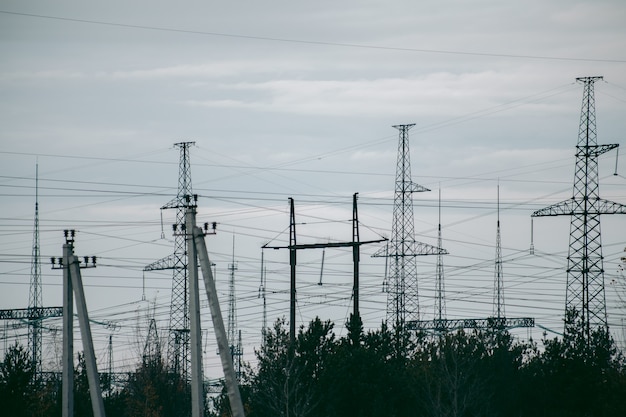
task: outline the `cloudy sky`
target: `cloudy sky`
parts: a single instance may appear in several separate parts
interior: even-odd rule
[[[508,317],[535,317],[540,325],[557,332],[562,329],[569,218],[537,218],[534,232],[535,256],[530,256],[530,213],[571,196],[582,89],[575,77],[604,75],[595,87],[599,143],[622,143],[626,129],[626,6],[623,1],[483,1],[237,2],[230,3],[145,1],[93,3],[2,0],[0,4],[0,194],[0,308],[22,308],[28,305],[35,196],[35,167],[38,161],[41,243],[44,305],[61,305],[61,274],[50,269],[47,258],[61,255],[64,228],[77,228],[76,254],[99,256],[99,268],[83,271],[91,316],[102,323],[93,326],[100,357],[109,334],[114,336],[116,368],[135,362],[149,313],[155,315],[164,334],[168,323],[171,274],[142,272],[143,266],[171,253],[173,212],[163,211],[165,238],[161,239],[161,207],[176,195],[179,154],[175,142],[196,141],[191,153],[193,189],[199,196],[199,221],[218,221],[219,234],[206,239],[226,309],[228,264],[232,262],[234,238],[239,322],[247,358],[259,344],[262,312],[259,294],[262,244],[284,244],[288,236],[288,197],[295,198],[299,243],[351,240],[351,194],[358,192],[362,240],[390,236],[398,134],[392,125],[416,123],[410,134],[412,174],[414,181],[434,191],[415,195],[415,225],[418,241],[437,243],[437,190],[441,188],[445,275],[447,315],[452,318],[485,317],[491,314],[496,232],[496,195],[499,182],[506,309]],[[298,325],[316,316],[335,321],[338,335],[350,310],[351,258],[349,252],[328,249],[322,271],[320,251],[299,255]],[[626,216],[604,216],[602,220],[609,320],[618,337],[626,316],[616,302],[619,259],[626,245]],[[363,247],[361,311],[367,328],[377,328],[385,316],[384,259],[370,257],[379,247]],[[288,253],[266,250],[268,323],[288,314]],[[626,162],[613,151],[600,157],[601,196],[626,204]],[[434,257],[419,258],[421,316],[433,318]],[[220,374],[208,311],[204,308],[206,373],[211,378]],[[46,366],[53,368],[58,355],[60,321],[48,320]],[[2,349],[27,331],[7,325],[2,331]],[[541,338],[542,328],[519,334]]]

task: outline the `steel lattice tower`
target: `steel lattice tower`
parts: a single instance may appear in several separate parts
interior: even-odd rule
[[[171,269],[173,270],[169,333],[168,337],[167,356],[170,369],[180,374],[186,379],[190,374],[190,328],[187,263],[186,240],[183,233],[174,233],[174,253],[171,255],[145,267],[144,271]],[[177,196],[160,209],[176,209],[176,217],[175,230],[185,230],[185,216],[187,208],[190,204],[189,199],[192,194],[192,188],[189,149],[196,142],[181,142],[173,145],[180,149],[179,171]]]
[[[581,316],[584,327],[585,337],[589,339],[592,329],[602,327],[608,330],[605,294],[603,261],[601,239],[600,214],[626,214],[626,206],[599,198],[598,156],[618,147],[618,144],[597,145],[594,87],[594,82],[604,77],[578,77],[576,81],[582,83],[584,88],[576,154],[575,175],[572,198],[532,213],[532,217],[567,215],[571,217],[567,274],[567,281],[565,306],[566,312],[576,310]]]
[[[500,319],[505,317],[504,289],[502,261],[501,239],[500,218],[500,197],[499,186],[498,184],[497,199],[497,222],[496,245],[495,270],[494,276],[493,313],[495,318]]]
[[[446,316],[445,293],[444,276],[443,253],[437,253],[436,274],[436,292],[435,315],[435,319],[440,321],[445,320]],[[438,236],[437,245],[440,249],[443,245],[442,238],[441,215],[441,189],[439,189],[438,210],[439,208],[438,217]]]
[[[237,270],[237,266],[234,255],[235,247],[235,239],[233,235],[233,245],[232,262],[228,267],[230,272],[229,285],[229,301],[227,338],[234,367],[238,380],[241,374],[241,358],[242,354],[241,341],[241,332],[238,337],[237,332],[236,298],[235,287],[235,271]]]
[[[416,241],[414,235],[413,192],[431,191],[428,189],[411,181],[411,175],[408,131],[412,128],[414,124],[392,126],[399,130],[399,140],[395,184],[392,232],[388,247],[377,252],[372,256],[389,257],[391,260],[391,267],[390,282],[386,286],[388,292],[387,299],[387,323],[402,326],[405,322],[419,320],[420,313],[419,306],[417,270],[416,256],[427,255],[446,254],[446,250]]]
[[[29,336],[28,341],[32,364],[34,368],[36,379],[42,371],[42,326],[39,310],[42,306],[41,264],[40,255],[39,228],[38,182],[38,163],[36,166],[36,194],[32,254],[29,299],[29,305],[30,315],[35,317],[29,321]]]

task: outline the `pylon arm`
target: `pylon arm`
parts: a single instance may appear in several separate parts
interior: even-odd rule
[[[144,267],[143,271],[150,271],[159,270],[174,269],[178,268],[180,269],[184,269],[184,265],[181,264],[181,262],[177,262],[177,258],[175,254],[173,254],[168,256],[154,262]]]
[[[197,253],[200,263],[214,328],[221,361],[224,373],[225,381],[230,403],[233,417],[245,417],[244,410],[230,351],[226,332],[217,295],[215,283],[207,250],[203,232],[199,227],[193,227],[193,240],[196,247]]]
[[[597,157],[615,148],[619,147],[619,144],[609,144],[605,145],[594,145],[576,146],[577,150],[576,157],[582,157],[586,156],[589,157]]]
[[[431,191],[431,190],[423,186],[418,184],[411,181],[406,187],[406,192],[426,192]],[[397,190],[401,190],[402,189],[402,185],[398,186],[398,184],[396,184],[396,188]]]
[[[491,317],[483,319],[438,319],[430,320],[408,321],[405,326],[409,330],[425,331],[429,330],[440,331],[452,331],[460,329],[503,329],[522,328],[535,327],[535,322],[534,318],[503,318]]]
[[[409,257],[429,255],[446,255],[450,253],[446,249],[420,242],[414,241],[409,242],[404,242],[403,249],[403,253],[394,253],[390,248],[389,252],[386,247],[381,248],[372,255],[372,257]],[[394,246],[392,241],[390,246]]]
[[[530,217],[558,216],[563,215],[588,214],[626,214],[626,205],[603,199],[597,199],[594,203],[592,209],[584,213],[580,209],[580,202],[573,199],[569,199],[534,212]]]
[[[4,319],[13,320],[39,320],[52,317],[62,317],[63,313],[62,307],[30,307],[32,308],[12,309],[4,309],[0,310],[0,320]]]

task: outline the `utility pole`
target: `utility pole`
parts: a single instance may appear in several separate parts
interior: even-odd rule
[[[388,292],[387,301],[387,321],[390,325],[403,326],[406,321],[415,321],[420,319],[417,268],[416,256],[445,254],[449,253],[445,249],[415,241],[414,228],[413,193],[429,191],[429,189],[413,182],[411,178],[409,143],[409,130],[416,124],[394,125],[399,132],[399,138],[395,185],[392,233],[388,248],[382,248],[371,256],[378,257],[391,257],[391,283],[383,283]]]
[[[296,312],[296,254],[298,250],[325,248],[353,247],[353,263],[358,264],[360,258],[359,253],[359,249],[361,245],[384,242],[388,240],[386,238],[363,242],[359,241],[358,222],[358,211],[356,206],[357,196],[356,192],[353,197],[353,240],[349,242],[337,242],[306,244],[297,244],[295,230],[295,215],[294,202],[293,198],[289,198],[290,208],[290,244],[287,246],[270,246],[266,244],[261,248],[282,249],[289,249],[290,255],[290,339],[290,350],[295,346]],[[359,308],[359,292],[358,288],[359,284],[359,269],[357,264],[353,267],[354,274],[353,278],[354,318],[360,317]]]
[[[164,270],[169,269],[173,271],[170,313],[170,320],[167,355],[170,369],[179,374],[186,380],[188,380],[190,362],[189,339],[190,327],[189,316],[188,283],[188,257],[186,249],[185,235],[174,234],[174,253],[145,267],[144,271]],[[196,142],[181,142],[173,145],[180,149],[178,188],[177,196],[160,209],[176,209],[176,220],[175,227],[181,230],[185,224],[185,217],[188,203],[187,198],[192,195],[192,188],[189,149]]]
[[[62,417],[74,417],[73,380],[74,376],[73,359],[73,305],[75,297],[82,343],[83,344],[90,396],[94,417],[105,417],[103,401],[88,314],[80,269],[85,268],[92,268],[96,266],[96,257],[84,257],[84,264],[81,266],[81,260],[74,255],[74,246],[75,230],[65,230],[64,233],[66,242],[63,246],[63,257],[56,260],[52,258],[52,269],[63,269],[63,337],[62,382]]]
[[[215,331],[217,343],[224,374],[226,386],[233,417],[244,417],[244,410],[238,385],[236,375],[228,345],[228,340],[222,316],[213,275],[204,237],[206,233],[206,226],[204,233],[199,227],[195,227],[188,231],[192,235],[196,250],[196,253],[199,259],[210,309],[213,325]]]
[[[619,144],[597,145],[594,86],[595,82],[604,78],[599,76],[577,78],[576,81],[583,84],[583,98],[576,150],[576,159],[573,192],[572,198],[534,212],[531,217],[558,216],[571,216],[567,274],[567,281],[565,307],[566,314],[574,310],[580,314],[583,324],[584,337],[589,340],[594,329],[603,328],[608,331],[606,307],[604,274],[600,224],[600,214],[626,214],[626,205],[599,198],[599,187],[598,156],[617,148]]]
[[[261,331],[262,335],[262,342],[264,345],[266,340],[267,322],[267,316],[266,293],[266,271],[264,263],[264,252],[262,249],[261,264],[261,281],[259,289],[259,293],[258,297],[263,298],[263,304],[262,327]]]

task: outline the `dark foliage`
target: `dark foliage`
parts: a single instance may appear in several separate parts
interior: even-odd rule
[[[332,322],[316,319],[298,330],[295,346],[290,346],[285,320],[279,320],[266,332],[264,345],[256,352],[258,363],[254,368],[247,366],[242,381],[241,391],[247,417],[378,417],[410,416],[439,417],[490,416],[540,417],[545,416],[597,417],[626,415],[626,369],[624,359],[605,329],[595,329],[586,338],[579,315],[574,311],[567,315],[564,337],[543,340],[541,349],[532,341],[525,343],[515,341],[509,333],[501,329],[468,332],[462,331],[439,335],[415,335],[401,328],[390,329],[382,323],[380,330],[364,332],[360,319],[351,316],[346,324],[347,336],[337,339]],[[105,406],[108,415],[123,417],[146,416],[153,417],[190,416],[189,386],[180,377],[169,372],[160,358],[142,361],[124,385],[106,391]],[[60,417],[60,381],[54,378],[38,381],[33,378],[32,367],[25,349],[16,345],[8,350],[0,367],[0,396],[2,415]],[[83,358],[80,354],[75,376],[75,415],[88,416],[92,414]],[[206,415],[226,417],[231,415],[225,390],[207,406]],[[102,384],[109,388],[109,381],[104,377]]]

